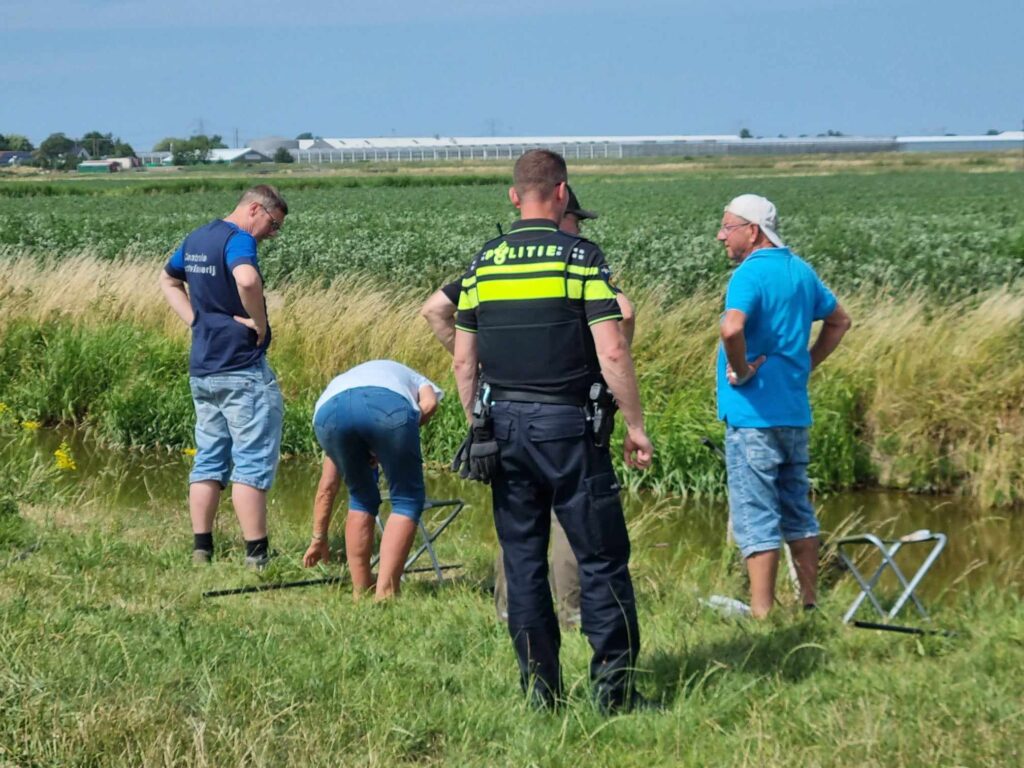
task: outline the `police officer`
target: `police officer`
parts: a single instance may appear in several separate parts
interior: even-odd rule
[[[579,629],[580,620],[580,586],[577,562],[564,531],[552,512],[552,543],[549,564],[549,580],[554,594],[560,626],[563,630]],[[421,315],[427,322],[435,336],[450,354],[454,353],[455,317],[461,291],[461,277],[443,286],[430,296],[421,309]],[[567,184],[568,202],[558,228],[571,235],[579,235],[582,220],[598,218],[599,214],[583,208],[571,187]],[[507,585],[503,563],[503,555],[499,546],[496,565],[494,594],[496,614],[499,620],[507,621]],[[635,311],[631,302],[618,288],[614,288],[622,318],[620,325],[627,342],[631,344],[635,327]]]
[[[599,247],[585,239],[557,229],[568,201],[565,159],[549,150],[530,150],[516,162],[510,199],[523,215],[506,234],[488,243],[475,258],[462,283],[456,327],[454,365],[461,400],[471,421],[477,393],[478,364],[489,389],[491,426],[499,453],[492,481],[493,510],[509,587],[509,629],[519,662],[521,682],[534,703],[551,707],[561,699],[560,636],[547,579],[547,551],[552,507],[564,529],[580,566],[582,629],[594,650],[590,670],[596,704],[606,712],[630,708],[637,699],[632,676],[640,644],[635,601],[628,565],[630,546],[609,449],[596,447],[584,407],[590,387],[602,374],[621,409],[627,429],[623,451],[628,465],[644,468],[650,465],[653,448],[644,430],[642,409],[629,348],[617,322],[622,316],[607,277],[607,266]]]

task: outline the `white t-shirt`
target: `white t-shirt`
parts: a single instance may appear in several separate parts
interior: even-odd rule
[[[439,387],[424,376],[406,366],[391,360],[374,360],[356,366],[334,378],[328,385],[318,400],[314,410],[314,419],[321,406],[336,395],[344,391],[360,387],[381,387],[392,391],[406,398],[418,413],[418,391],[424,385],[431,387],[440,402],[445,393]]]

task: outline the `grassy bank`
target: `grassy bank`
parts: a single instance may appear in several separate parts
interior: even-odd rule
[[[696,595],[743,593],[728,551],[679,554],[669,566],[650,549],[633,548],[643,646],[638,673],[639,688],[665,710],[604,720],[588,706],[585,676],[589,648],[578,634],[563,638],[563,661],[572,702],[556,716],[529,712],[518,698],[513,653],[504,627],[495,622],[490,596],[492,545],[453,526],[440,553],[467,566],[443,588],[426,581],[409,582],[400,601],[384,606],[352,601],[345,587],[333,586],[204,601],[202,590],[257,582],[259,577],[243,570],[235,523],[226,512],[219,519],[217,561],[198,571],[187,563],[188,540],[180,506],[161,501],[113,511],[84,495],[72,501],[22,505],[22,514],[0,517],[0,764],[19,766],[407,765],[824,766],[1018,765],[1024,736],[1019,694],[1024,684],[1024,612],[1019,589],[1020,558],[990,565],[985,586],[970,592],[962,582],[931,604],[936,625],[956,630],[956,638],[910,637],[845,629],[836,618],[853,595],[850,579],[826,570],[821,615],[809,619],[787,604],[765,625],[738,624],[700,607]],[[308,538],[308,525],[273,514],[269,536],[283,554],[261,578],[274,581],[304,577],[297,558]]]
[[[1024,422],[1018,412],[1024,389],[1024,295],[1001,291],[941,305],[919,294],[895,300],[862,293],[843,297],[856,326],[833,359],[811,379],[816,422],[812,432],[812,474],[819,489],[874,483],[915,490],[968,492],[990,507],[1024,500]],[[154,283],[160,264],[75,257],[49,268],[29,259],[0,260],[0,400],[22,419],[89,425],[102,439],[124,445],[188,447],[191,443],[192,411],[186,376],[187,332],[162,302]],[[446,462],[462,437],[463,427],[445,355],[417,314],[422,292],[378,291],[365,277],[354,275],[325,287],[296,283],[269,296],[276,338],[270,355],[286,396],[285,451],[299,453],[316,451],[310,424],[313,403],[330,377],[358,362],[383,356],[397,358],[434,378],[452,393],[424,435],[425,454],[431,461]],[[643,474],[624,472],[628,483],[671,493],[713,495],[722,493],[723,468],[699,441],[704,435],[721,436],[713,398],[713,360],[721,298],[709,292],[671,303],[655,292],[641,293],[635,355],[651,433],[658,451],[653,469]]]

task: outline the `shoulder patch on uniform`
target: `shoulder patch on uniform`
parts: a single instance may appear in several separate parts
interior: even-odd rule
[[[593,242],[585,238],[579,237],[573,237],[574,244],[569,256],[569,260],[574,261],[585,261],[593,256],[594,252],[599,252],[600,248]]]

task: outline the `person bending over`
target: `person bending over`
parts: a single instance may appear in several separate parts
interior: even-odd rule
[[[382,600],[398,594],[404,567],[424,505],[425,493],[419,430],[435,412],[443,391],[427,378],[404,365],[390,360],[376,360],[359,365],[333,379],[319,398],[314,411],[314,431],[325,455],[314,507],[312,540],[302,560],[305,568],[328,560],[328,530],[335,499],[343,478],[350,496],[345,529],[346,553],[355,597],[375,588],[375,599]],[[381,496],[378,486],[378,464],[387,479],[392,510],[385,525],[380,548],[379,574],[375,580],[370,563]]]

